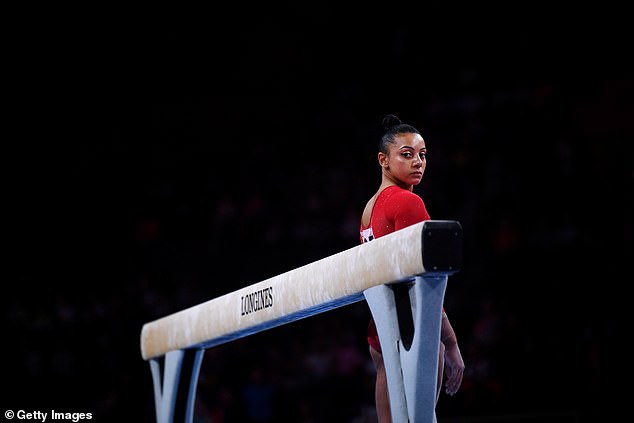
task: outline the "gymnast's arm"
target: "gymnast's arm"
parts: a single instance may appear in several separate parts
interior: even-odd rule
[[[465,366],[458,344],[456,335],[444,309],[442,312],[441,333],[441,340],[445,347],[445,364],[446,382],[445,380],[446,393],[453,396],[458,390],[461,384]]]

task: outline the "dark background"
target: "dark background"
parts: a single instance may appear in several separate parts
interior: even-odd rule
[[[417,189],[433,218],[460,220],[465,234],[463,269],[449,279],[445,306],[457,333],[467,367],[463,387],[455,397],[442,395],[436,411],[440,422],[522,421],[563,422],[595,421],[613,414],[630,360],[617,326],[632,256],[632,191],[633,79],[629,60],[631,35],[621,10],[471,9],[444,10],[395,4],[375,7],[310,3],[290,6],[226,5],[221,9],[15,11],[6,41],[7,130],[4,144],[6,249],[3,300],[5,409],[92,412],[95,421],[154,421],[151,370],[140,354],[139,334],[144,323],[357,245],[360,212],[381,181],[375,153],[384,114],[393,112],[422,131],[429,150],[427,172]],[[206,350],[198,388],[196,419],[201,422],[373,422],[373,372],[364,335],[369,315],[365,303],[358,303]]]

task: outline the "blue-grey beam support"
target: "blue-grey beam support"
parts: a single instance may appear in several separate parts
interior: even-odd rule
[[[171,423],[175,421],[181,421],[188,423],[193,423],[196,391],[202,360],[205,349],[195,348],[170,351],[162,357],[149,359],[152,376],[154,392],[156,419],[157,423]]]
[[[436,423],[437,376],[438,371],[442,310],[448,277],[459,269],[461,260],[462,230],[457,222],[445,222],[444,225],[426,227],[423,239],[423,260],[425,268],[432,271],[404,281],[377,286],[367,289],[364,294],[375,322],[381,346],[386,373],[393,423]]]

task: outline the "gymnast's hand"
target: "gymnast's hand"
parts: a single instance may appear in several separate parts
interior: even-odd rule
[[[453,396],[458,390],[461,384],[465,367],[464,362],[457,344],[456,344],[446,348],[445,353],[445,368],[446,378],[445,383],[446,393]]]

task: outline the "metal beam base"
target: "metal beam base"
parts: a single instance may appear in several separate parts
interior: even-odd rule
[[[407,281],[377,286],[363,291],[375,322],[381,345],[387,379],[392,416],[394,423],[436,423],[435,409],[437,394],[437,380],[439,356],[442,310],[448,274],[418,276]]]

